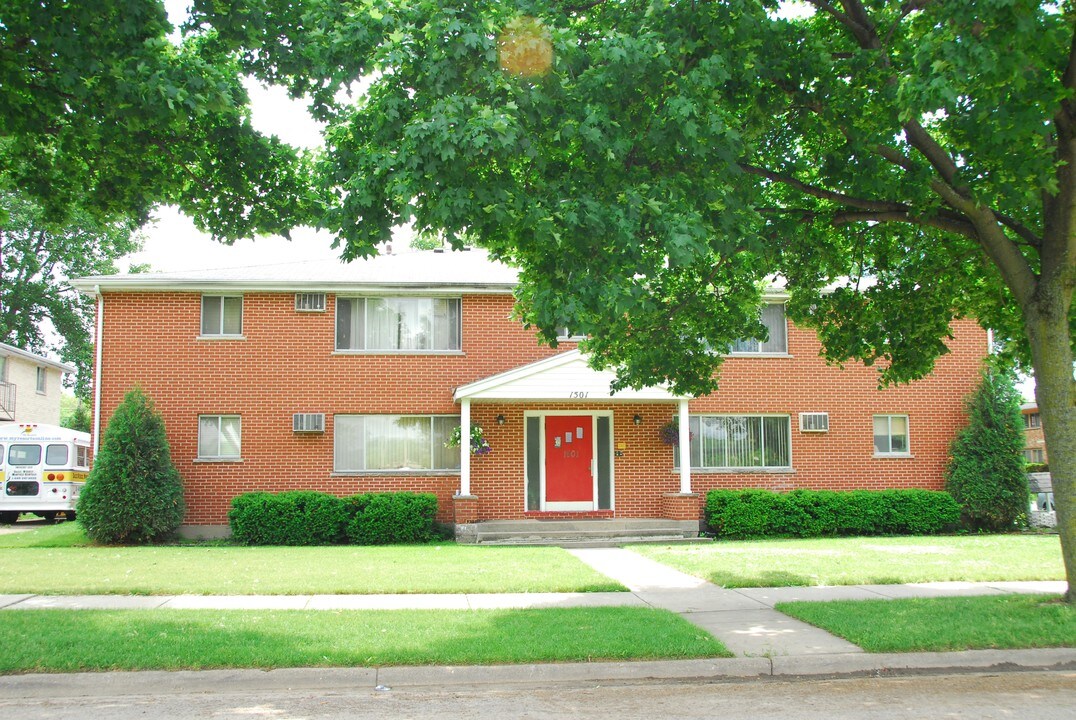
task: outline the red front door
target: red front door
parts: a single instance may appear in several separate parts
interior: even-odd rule
[[[594,446],[592,435],[592,418],[588,416],[545,416],[545,427],[546,503],[569,502],[593,502],[594,497],[592,469]]]

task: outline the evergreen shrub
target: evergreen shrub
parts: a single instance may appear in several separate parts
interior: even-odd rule
[[[170,458],[170,449],[163,420],[155,410],[152,400],[137,388],[128,392],[109,421],[77,506],[77,518],[92,541],[110,544],[154,542],[173,533],[182,521],[185,510],[182,481]]]
[[[773,537],[808,537],[899,534],[934,534],[954,527],[960,518],[960,507],[947,492],[920,490],[854,491],[846,492],[795,490],[785,494],[764,490],[712,490],[707,494],[705,520],[713,532],[720,537],[743,539]]]
[[[356,495],[347,499],[352,515],[347,527],[347,536],[351,543],[361,545],[403,544],[428,542],[436,537],[434,521],[437,510],[437,497],[431,493],[395,492]]]
[[[233,538],[239,542],[252,545],[274,545],[297,546],[334,544],[343,542],[348,519],[348,507],[342,499],[325,493],[301,490],[278,493],[258,492],[248,493],[234,498],[228,516]]]
[[[1027,513],[1029,491],[1026,466],[1022,453],[1024,442],[1019,396],[1012,373],[989,369],[983,376],[979,386],[966,402],[969,424],[953,441],[946,471],[946,488],[962,507],[962,522],[971,530],[1001,531],[1013,529]]]

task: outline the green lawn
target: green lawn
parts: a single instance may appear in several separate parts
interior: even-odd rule
[[[672,613],[644,608],[572,608],[539,610],[326,612],[322,611],[67,611],[45,610],[6,611],[3,615],[5,641],[0,644],[0,673],[111,670],[308,667],[317,666],[456,665],[585,661],[727,657],[731,654],[712,636]]]
[[[1065,578],[1057,535],[976,535],[971,536],[885,537],[749,541],[683,545],[635,545],[631,550],[724,587],[745,587],[884,584],[943,581],[1061,580]]]
[[[1060,603],[1056,597],[1004,595],[1000,596],[932,598],[923,599],[778,603],[778,610],[842,637],[870,652],[952,651],[974,649],[1054,647],[1076,647],[1076,608]]]
[[[457,546],[453,544],[379,547],[338,546],[330,547],[244,547],[219,543],[137,547],[77,546],[86,542],[76,523],[67,523],[0,537],[0,593],[71,594],[346,594],[423,593],[572,592],[623,591],[627,588],[588,567],[561,549]]]

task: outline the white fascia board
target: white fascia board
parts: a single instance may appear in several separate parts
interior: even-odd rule
[[[0,355],[15,356],[25,359],[36,364],[58,370],[64,373],[73,374],[77,371],[75,366],[41,356],[4,343],[0,343]]]
[[[438,295],[451,296],[465,294],[488,294],[497,295],[512,294],[515,289],[515,284],[492,284],[488,285],[439,283],[406,283],[378,284],[347,282],[260,281],[181,279],[162,278],[154,280],[133,275],[119,278],[105,277],[92,277],[73,279],[69,284],[80,292],[91,296],[99,292],[263,292],[267,293],[322,292],[346,295],[374,294],[381,295]]]

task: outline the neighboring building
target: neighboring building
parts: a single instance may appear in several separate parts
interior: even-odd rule
[[[73,373],[77,370],[73,367],[0,342],[0,422],[38,423],[42,424],[59,425],[63,375]]]
[[[1023,454],[1028,463],[1035,464],[1043,464],[1048,463],[1045,441],[1039,412],[1036,403],[1026,403],[1020,406],[1024,425],[1025,443]]]
[[[930,377],[909,385],[879,391],[877,370],[852,362],[841,368],[825,364],[816,335],[785,320],[782,292],[769,293],[763,315],[771,340],[741,342],[723,365],[719,391],[701,398],[678,397],[662,387],[609,394],[610,373],[590,370],[571,339],[549,349],[512,318],[516,272],[476,251],[385,256],[349,264],[303,263],[231,270],[86,278],[73,283],[81,292],[98,293],[98,423],[103,428],[127,390],[139,385],[154,400],[166,423],[174,460],[185,481],[189,526],[224,526],[232,497],[254,490],[316,489],[344,496],[367,491],[408,490],[436,493],[441,522],[465,524],[497,519],[604,518],[671,518],[697,531],[705,492],[712,488],[823,489],[942,488],[949,442],[967,422],[962,400],[975,389],[987,348],[987,334],[972,321],[954,321],[949,348]],[[454,428],[479,424],[492,450],[481,456],[444,446]],[[673,446],[662,443],[662,428],[684,416],[688,431],[678,433],[691,463],[681,469]]]

